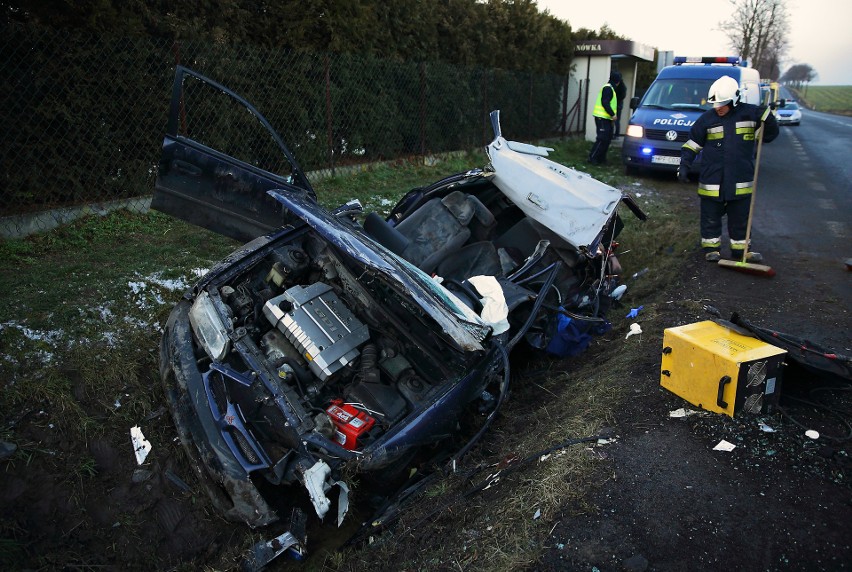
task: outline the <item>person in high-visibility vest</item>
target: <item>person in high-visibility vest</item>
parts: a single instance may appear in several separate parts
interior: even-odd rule
[[[614,124],[617,118],[617,103],[616,88],[622,81],[622,77],[619,71],[611,71],[609,82],[602,87],[598,95],[593,111],[596,127],[596,138],[589,155],[588,162],[597,165],[604,164],[606,160],[606,155],[613,137],[614,129]]]

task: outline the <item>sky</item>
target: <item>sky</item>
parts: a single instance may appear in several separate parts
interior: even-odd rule
[[[676,56],[709,56],[732,55],[726,36],[720,29],[720,22],[729,18],[734,6],[727,0],[713,0],[694,2],[682,0],[536,0],[539,9],[568,22],[573,29],[586,28],[598,30],[605,23],[616,33],[635,41],[655,47],[662,51],[673,51]],[[786,5],[790,16],[789,47],[781,67],[782,73],[793,64],[802,63],[810,65],[818,75],[813,85],[852,85],[852,0],[787,0]]]

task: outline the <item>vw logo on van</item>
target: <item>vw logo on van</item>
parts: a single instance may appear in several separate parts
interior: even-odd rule
[[[666,132],[665,136],[668,141],[674,141],[676,140],[678,135],[677,131],[673,130],[670,130]]]

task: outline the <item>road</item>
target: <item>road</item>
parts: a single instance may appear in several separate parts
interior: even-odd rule
[[[759,174],[752,236],[754,248],[764,254],[767,263],[779,273],[767,290],[755,289],[752,294],[759,297],[762,291],[776,295],[776,300],[765,298],[768,303],[778,305],[787,312],[779,316],[780,327],[802,327],[799,320],[793,320],[788,313],[792,311],[800,312],[808,307],[817,312],[829,314],[832,327],[846,319],[846,335],[833,336],[831,341],[850,349],[849,320],[852,315],[852,273],[846,270],[844,261],[852,256],[852,162],[852,118],[804,110],[801,126],[782,126],[777,140],[764,146]],[[813,327],[803,327],[805,334],[820,339],[823,328],[816,321]],[[813,297],[832,303],[816,305],[808,303]]]

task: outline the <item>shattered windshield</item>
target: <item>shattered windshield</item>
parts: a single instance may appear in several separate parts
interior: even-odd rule
[[[713,80],[706,79],[672,78],[670,79],[659,79],[654,82],[646,94],[642,102],[643,107],[652,107],[660,109],[675,110],[691,109],[696,110],[708,110],[713,106],[707,102],[707,95]]]

